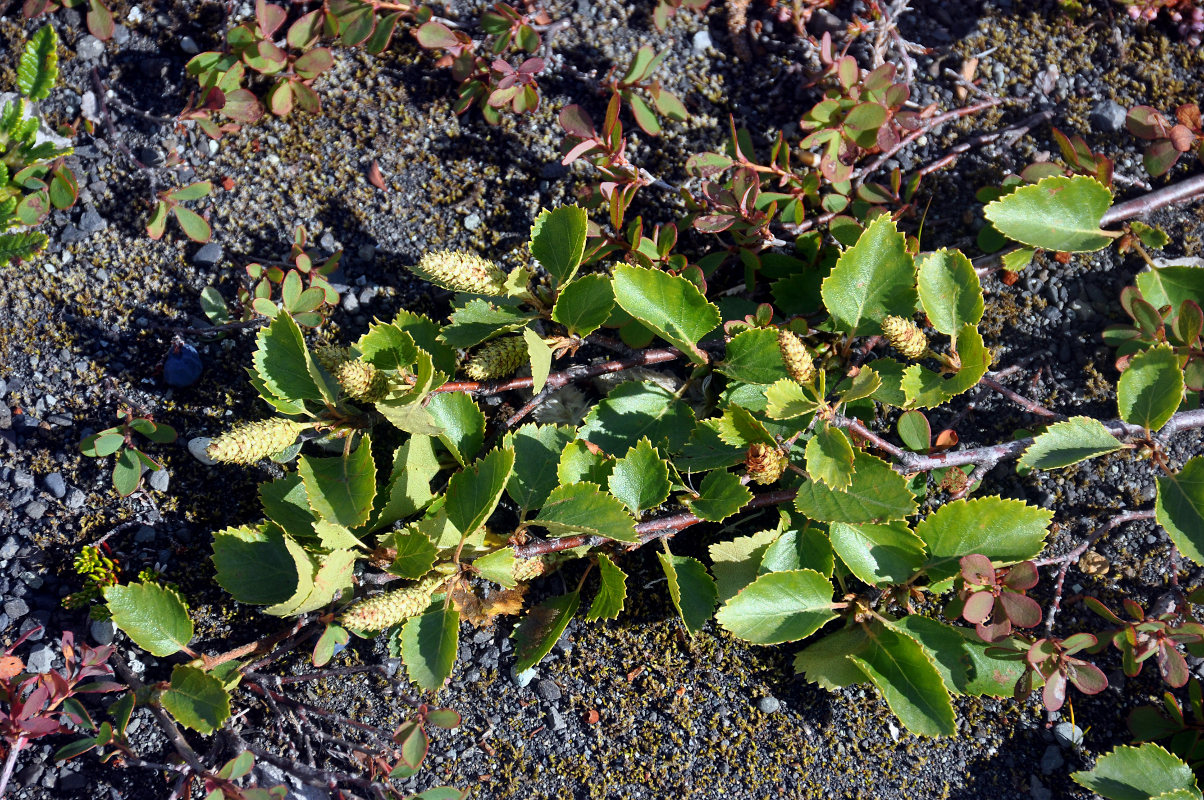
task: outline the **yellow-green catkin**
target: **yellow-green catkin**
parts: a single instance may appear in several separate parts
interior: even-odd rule
[[[928,342],[922,330],[911,320],[897,316],[887,316],[882,323],[883,333],[893,348],[906,358],[916,360],[925,356],[929,348]]]
[[[814,375],[814,364],[812,356],[798,336],[792,332],[784,329],[778,329],[778,342],[783,361],[791,378],[800,383],[808,383]]]
[[[475,254],[464,251],[445,250],[426,253],[412,270],[417,274],[447,289],[493,296],[503,296],[507,294],[505,286],[506,276],[497,265]]]
[[[446,579],[442,574],[431,577],[412,587],[383,593],[356,603],[343,612],[340,618],[342,624],[352,629],[362,631],[381,631],[423,612],[428,606],[435,591]]]
[[[250,464],[277,453],[292,445],[301,431],[310,427],[310,423],[278,418],[242,424],[219,436],[210,443],[205,451],[213,461],[228,463]]]
[[[771,484],[777,481],[782,475],[788,463],[788,458],[779,448],[762,443],[755,443],[750,446],[746,456],[747,473],[752,482],[763,485]]]
[[[532,557],[534,558],[521,559],[517,560],[513,567],[512,573],[515,580],[520,582],[524,582],[532,580],[545,574],[548,570],[548,566],[542,557]]]
[[[388,376],[373,365],[358,359],[340,363],[332,372],[344,392],[353,399],[368,402],[373,402],[382,399],[389,390]]]
[[[333,376],[341,365],[355,358],[350,348],[334,346],[319,346],[313,352],[314,359]]]
[[[510,375],[526,362],[529,354],[525,340],[518,336],[507,336],[489,341],[476,350],[465,366],[465,373],[475,381],[490,380]]]

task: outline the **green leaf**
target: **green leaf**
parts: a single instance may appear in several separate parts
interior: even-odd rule
[[[502,448],[494,450],[484,457],[451,477],[448,483],[445,508],[449,521],[465,536],[472,535],[483,525],[496,508],[512,472],[515,458],[515,450]]]
[[[470,348],[495,337],[514,332],[526,326],[536,316],[512,306],[495,307],[483,299],[474,299],[464,306],[453,311],[449,319],[449,324],[442,328],[438,338],[450,348]]]
[[[618,265],[614,272],[613,284],[615,297],[618,303],[626,312],[683,352],[696,364],[707,364],[707,355],[696,346],[698,342],[721,323],[720,311],[686,278],[670,275],[658,269],[648,269],[626,265]]]
[[[438,337],[442,327],[423,315],[399,309],[391,324],[408,334],[417,346],[428,353],[432,357],[435,368],[448,375],[454,374],[457,367],[457,358],[454,350],[441,342]]]
[[[926,736],[953,735],[957,728],[950,696],[933,661],[915,640],[878,622],[867,625],[867,646],[849,657],[881,692],[891,709],[912,733]]]
[[[624,452],[646,436],[654,445],[665,448],[667,452],[676,451],[688,440],[695,425],[694,413],[691,408],[658,383],[629,381],[620,384],[611,391],[606,398],[592,408],[578,432],[578,437],[600,447],[605,452],[614,456]]]
[[[383,546],[392,548],[397,552],[387,571],[391,574],[407,579],[417,579],[425,575],[431,568],[437,559],[438,549],[432,541],[421,531],[411,528],[391,533],[382,543]]]
[[[508,588],[513,588],[517,586],[517,582],[514,576],[514,569],[516,562],[514,547],[505,547],[475,559],[472,563],[473,568],[477,570],[481,577]]]
[[[417,347],[412,337],[396,325],[377,322],[372,324],[356,343],[355,348],[360,354],[362,360],[384,370],[398,370],[413,364],[417,354]]]
[[[832,608],[833,587],[825,577],[814,570],[803,569],[763,574],[719,609],[716,618],[721,626],[739,638],[758,644],[777,644],[806,638],[836,616]]]
[[[626,575],[622,569],[615,565],[609,556],[604,553],[596,553],[601,583],[588,611],[585,618],[591,621],[599,619],[615,619],[623,609],[626,596]]]
[[[411,400],[404,400],[400,401],[391,399],[375,402],[375,408],[389,423],[401,430],[414,435],[427,436],[440,436],[445,433],[433,416],[421,401]]]
[[[114,623],[133,640],[138,647],[160,657],[172,655],[186,647],[192,638],[194,629],[185,604],[177,592],[153,583],[143,583],[107,586],[103,593]]]
[[[573,279],[584,255],[588,224],[587,211],[574,205],[548,210],[543,210],[537,217],[531,231],[530,248],[532,255],[555,280],[557,284],[565,284]]]
[[[578,608],[580,597],[579,592],[575,591],[549,599],[531,609],[516,628],[513,635],[516,658],[515,672],[523,672],[537,664],[551,649],[562,634]]]
[[[528,354],[531,365],[533,382],[532,391],[538,393],[543,390],[551,370],[551,365],[554,351],[544,342],[542,337],[530,328],[524,328],[522,333],[528,350]]]
[[[484,414],[468,394],[461,392],[444,392],[433,395],[426,409],[442,431],[438,438],[442,442],[461,465],[467,464],[483,445],[486,423]]]
[[[1149,225],[1137,220],[1129,221],[1129,226],[1131,230],[1140,240],[1144,244],[1148,247],[1155,249],[1163,249],[1170,241],[1170,236],[1162,229]]]
[[[509,495],[519,506],[522,514],[541,506],[558,483],[558,466],[563,452],[574,439],[575,430],[568,426],[560,426],[528,424],[506,434],[502,445],[515,451],[515,467],[506,489]]]
[[[17,86],[22,95],[34,101],[42,100],[47,97],[58,77],[57,35],[52,25],[46,24],[35,32],[26,42],[19,61],[17,73]]]
[[[889,315],[911,316],[917,301],[914,264],[905,247],[905,236],[899,232],[890,215],[882,215],[873,221],[853,246],[844,251],[821,287],[821,295],[837,329],[855,335],[881,334],[881,319]]]
[[[436,608],[416,617],[412,617],[403,624],[401,634],[402,658],[405,664],[407,674],[412,681],[425,690],[436,691],[442,687],[454,668],[458,647],[459,613],[453,606]]]
[[[279,314],[268,326],[261,328],[257,335],[257,348],[253,356],[253,364],[256,373],[270,392],[281,399],[294,401],[309,400],[324,402],[328,399],[315,378],[317,367],[313,365],[299,327],[289,314]]]
[[[128,497],[137,489],[141,479],[142,465],[135,450],[131,448],[123,448],[119,452],[114,464],[112,476],[115,490],[123,497]]]
[[[894,471],[888,463],[858,449],[854,455],[854,470],[852,482],[847,490],[838,491],[812,480],[805,481],[799,487],[795,503],[797,509],[807,517],[821,521],[857,523],[903,519],[915,513],[917,508],[914,496],[908,489],[906,479]]]
[[[605,493],[595,484],[583,482],[558,487],[551,493],[534,521],[536,525],[543,527],[553,536],[563,536],[579,534],[597,535],[610,539],[632,543],[638,542],[635,527],[635,521],[627,511],[621,501]]]
[[[181,205],[171,207],[171,212],[176,217],[177,221],[187,237],[195,242],[202,243],[208,242],[212,234],[211,226],[204,218],[192,210]]]
[[[716,429],[720,437],[726,444],[746,450],[751,444],[758,443],[777,448],[777,442],[762,422],[753,416],[747,408],[739,405],[729,405],[724,411],[723,416],[716,422]]]
[[[739,333],[728,342],[725,358],[719,365],[719,370],[733,379],[747,383],[760,384],[770,384],[789,377],[786,370],[778,343],[778,335],[775,329],[752,328]]]
[[[431,437],[414,434],[395,451],[391,472],[386,487],[377,497],[378,504],[383,499],[383,505],[379,506],[370,526],[370,530],[378,530],[416,513],[433,499],[430,483],[440,469]]]
[[[365,434],[357,448],[348,455],[325,458],[299,456],[297,470],[302,479],[310,505],[320,518],[351,528],[366,522],[370,516],[376,492],[375,465],[372,457],[370,438]]]
[[[901,520],[885,524],[869,524],[853,525],[837,522],[830,525],[829,536],[833,549],[853,574],[866,583],[872,585],[903,584],[925,564],[926,553],[923,541]]]
[[[947,379],[916,363],[906,367],[899,383],[905,397],[905,405],[909,408],[931,408],[942,404],[977,385],[979,381],[989,368],[991,361],[990,352],[985,348],[982,337],[974,325],[966,324],[957,336],[956,350],[961,363],[959,371]]]
[[[560,455],[556,470],[559,483],[564,485],[582,482],[589,482],[601,486],[608,482],[610,472],[613,467],[614,459],[603,455],[594,453],[585,441],[575,440],[567,444]]]
[[[966,640],[961,633],[965,628],[960,629],[920,614],[908,614],[900,619],[888,622],[890,628],[907,636],[919,643],[935,666],[949,694],[965,694],[970,681],[970,660],[964,647]],[[1007,694],[1011,695],[1010,685]]]
[[[1083,252],[1100,250],[1110,244],[1114,237],[1100,230],[1100,222],[1113,201],[1111,192],[1096,179],[1083,176],[1051,176],[1033,185],[1023,186],[987,205],[983,213],[1003,235],[1022,244],[1054,251]]]
[[[319,547],[323,549],[340,549],[364,547],[363,542],[346,527],[320,518],[313,524],[314,532],[318,540]]]
[[[340,595],[352,587],[354,565],[359,556],[354,550],[338,549],[327,554],[315,556],[318,562],[317,567],[313,574],[311,587],[303,593],[299,592],[283,604],[265,609],[265,613],[281,616],[295,616],[322,608],[330,604],[336,595]]]
[[[1170,792],[1187,791],[1190,797],[1200,798],[1201,794],[1191,768],[1179,758],[1157,744],[1148,742],[1138,746],[1120,746],[1098,759],[1093,770],[1073,772],[1070,777],[1078,784],[1111,800],[1148,800]]]
[[[611,472],[608,483],[611,494],[623,502],[637,518],[642,512],[660,505],[668,498],[670,487],[668,465],[647,439],[643,438],[634,447],[629,448],[625,456],[617,460]]]
[[[1157,478],[1157,494],[1155,508],[1157,522],[1165,529],[1178,549],[1195,563],[1204,565],[1204,456],[1196,456],[1185,463],[1181,471]]]
[[[767,406],[766,412],[770,418],[777,420],[791,419],[813,413],[818,407],[816,400],[800,385],[792,379],[784,379],[776,382],[766,390]]]
[[[1121,418],[1128,423],[1142,426],[1153,431],[1160,429],[1174,414],[1182,398],[1184,383],[1183,375],[1174,351],[1167,345],[1160,345],[1133,356],[1127,369],[1121,374],[1117,389],[1117,401]]]
[[[741,510],[753,497],[752,492],[742,484],[738,476],[722,468],[707,473],[702,480],[697,498],[687,499],[684,504],[699,518],[713,522],[720,522]]]
[[[863,625],[852,625],[822,637],[797,654],[793,663],[796,673],[803,674],[806,679],[830,691],[867,681],[865,673],[849,657],[864,652],[869,646],[869,638]]]
[[[854,464],[854,449],[851,442],[841,429],[822,423],[816,433],[808,442],[805,450],[806,468],[807,472],[812,479],[821,481],[833,489],[845,490],[852,483]]]
[[[689,634],[693,635],[702,629],[714,611],[717,599],[717,590],[715,582],[707,572],[705,566],[697,559],[664,553],[657,553],[667,579],[670,596]]]
[[[708,551],[712,563],[711,570],[716,579],[719,603],[725,603],[742,589],[756,579],[764,554],[779,535],[776,530],[764,530],[751,535],[739,537],[730,541],[711,544]]]
[[[172,671],[170,685],[160,696],[161,704],[177,722],[204,735],[212,734],[231,716],[230,695],[219,679],[199,668],[185,665],[176,665]]]
[[[1153,268],[1136,276],[1136,283],[1144,299],[1157,308],[1168,305],[1178,308],[1184,300],[1192,300],[1199,303],[1204,296],[1204,268],[1194,266],[1173,265]]]
[[[789,529],[784,531],[765,551],[758,569],[758,574],[786,571],[798,569],[812,569],[828,577],[832,576],[835,565],[835,555],[826,532],[808,522],[804,522],[801,529]]]
[[[26,260],[32,257],[45,248],[48,243],[48,238],[45,234],[38,231],[27,231],[16,233],[0,233],[0,267],[6,266],[13,260]]]
[[[615,304],[614,295],[610,278],[602,274],[592,274],[577,278],[561,289],[552,311],[552,319],[566,327],[570,334],[583,337],[597,330],[610,316]]]
[[[955,576],[960,570],[959,559],[966,555],[981,554],[999,564],[1010,564],[1033,558],[1042,550],[1053,512],[1019,501],[995,496],[950,502],[942,506],[917,525],[915,531],[928,547],[929,560],[925,568],[933,583]]]
[[[982,317],[984,306],[983,295],[979,279],[969,259],[959,251],[942,248],[936,252],[928,253],[920,258],[917,265],[919,298],[935,329],[949,336],[955,336],[965,324],[976,325]]]
[[[269,605],[285,602],[297,592],[300,572],[304,571],[306,580],[311,581],[312,565],[302,548],[275,525],[269,525],[262,529],[246,527],[230,528],[217,532],[214,537],[212,560],[216,568],[216,580],[221,587],[238,601],[250,604]]]
[[[1123,445],[1098,420],[1081,416],[1051,425],[1044,433],[1038,435],[1020,458],[1020,463],[1032,469],[1053,469],[1065,467],[1078,462],[1122,449]]]

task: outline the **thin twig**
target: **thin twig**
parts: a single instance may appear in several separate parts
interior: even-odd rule
[[[1064,419],[1064,416],[1052,411],[1039,403],[1023,396],[1004,386],[990,376],[984,376],[980,382],[984,385],[1003,395],[1029,412],[1050,419]]]
[[[1033,114],[1018,122],[992,132],[975,136],[956,145],[939,158],[918,170],[919,175],[928,175],[950,164],[963,154],[972,148],[992,143],[1001,138],[1022,136],[1032,129],[1052,119],[1054,115],[1053,110],[1044,110]]]

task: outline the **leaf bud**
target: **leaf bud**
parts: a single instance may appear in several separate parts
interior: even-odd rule
[[[524,582],[532,580],[545,574],[548,570],[548,565],[542,557],[533,557],[535,558],[520,559],[515,562],[512,573],[515,580],[519,582]]]
[[[929,351],[928,342],[924,334],[916,324],[910,320],[899,316],[887,316],[882,323],[883,334],[895,350],[908,359],[917,360],[923,357]]]
[[[792,332],[785,329],[778,329],[778,342],[783,361],[790,376],[798,383],[808,383],[814,375],[814,364],[812,356],[798,336]]]
[[[219,436],[208,445],[205,452],[214,461],[228,463],[251,464],[282,451],[292,445],[301,431],[310,427],[310,423],[276,417],[242,424]]]
[[[411,617],[419,615],[427,608],[435,591],[447,578],[442,575],[435,575],[412,587],[382,593],[356,603],[351,606],[342,613],[340,620],[343,625],[356,631],[382,631]]]
[[[441,250],[425,254],[411,270],[421,277],[447,289],[493,296],[503,296],[507,294],[505,273],[493,263],[475,254],[464,251]]]
[[[518,336],[509,336],[492,340],[484,344],[474,353],[465,366],[466,373],[471,379],[479,381],[496,379],[512,374],[528,359],[528,352],[525,340]]]
[[[758,442],[751,445],[748,450],[745,461],[749,478],[754,482],[763,485],[771,484],[777,481],[783,473],[788,462],[787,456],[777,447]]]

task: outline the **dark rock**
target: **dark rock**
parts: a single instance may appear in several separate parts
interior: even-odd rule
[[[193,385],[199,380],[203,367],[201,357],[195,347],[186,343],[180,343],[172,347],[164,362],[163,369],[164,381],[171,386],[181,388]]]
[[[26,601],[19,598],[7,600],[4,604],[4,610],[11,620],[15,621],[25,616],[29,611],[29,607]]]
[[[538,681],[536,685],[536,692],[544,701],[553,702],[560,700],[562,696],[561,690],[554,681],[545,678]]]
[[[193,263],[198,266],[205,267],[212,267],[218,264],[222,259],[224,254],[222,246],[215,242],[209,242],[199,248],[192,258]]]
[[[66,494],[67,488],[63,477],[60,472],[54,472],[47,475],[43,478],[43,484],[46,490],[56,499],[63,499]]]
[[[108,222],[97,212],[95,208],[88,207],[81,216],[77,224],[80,230],[87,235],[107,228]]]

